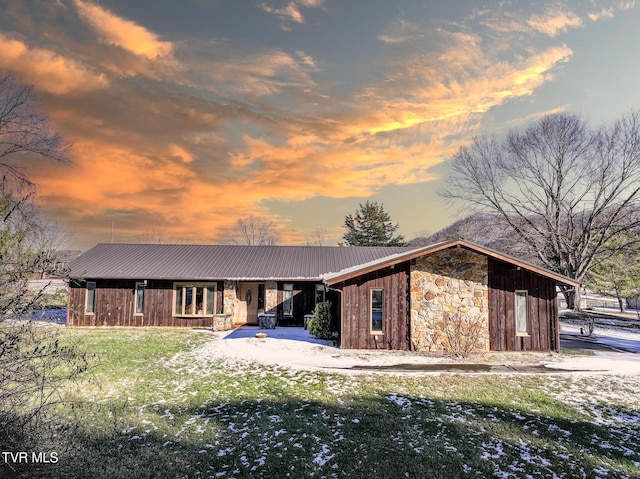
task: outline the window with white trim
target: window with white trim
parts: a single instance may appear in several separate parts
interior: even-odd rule
[[[174,283],[174,301],[173,316],[196,317],[211,316],[215,313],[216,293],[216,287],[215,283]]]
[[[144,304],[145,286],[145,282],[136,282],[135,289],[135,315],[142,315],[144,312]]]
[[[381,334],[383,331],[383,289],[381,288],[370,289],[370,329],[372,334]]]
[[[293,316],[293,284],[283,284],[283,316]]]
[[[515,312],[516,334],[518,336],[528,336],[529,334],[528,302],[528,291],[524,290],[517,290],[515,293],[515,299],[514,304]]]
[[[90,314],[95,314],[95,300],[96,286],[96,282],[87,282],[86,287],[86,296],[85,309],[85,313]]]

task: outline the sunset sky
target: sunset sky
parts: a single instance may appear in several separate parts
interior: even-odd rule
[[[72,147],[72,163],[60,165],[40,161],[28,164],[28,175],[35,183],[42,212],[71,231],[79,248],[111,240],[134,243],[155,234],[170,242],[218,243],[238,219],[254,215],[274,222],[285,245],[314,242],[313,231],[323,229],[325,245],[337,244],[343,232],[344,217],[368,199],[382,203],[408,240],[424,230],[435,232],[464,214],[436,195],[450,155],[476,135],[501,135],[554,111],[576,112],[597,126],[640,107],[640,7],[632,1],[601,1],[277,0],[0,0],[0,68],[35,86],[40,108]]]

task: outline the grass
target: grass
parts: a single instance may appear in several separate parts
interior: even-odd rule
[[[68,337],[81,342],[93,356],[93,364],[81,388],[74,391],[77,406],[64,412],[79,419],[80,427],[60,434],[57,463],[42,466],[34,473],[44,477],[75,478],[301,478],[366,478],[605,477],[609,478],[640,477],[640,378],[634,376],[492,375],[447,374],[406,376],[375,374],[351,376],[291,370],[201,355],[198,347],[215,340],[208,334],[182,329],[95,329],[68,329]]]
[[[582,349],[583,350],[571,349],[560,349],[560,354],[571,356],[594,356],[595,352],[590,350],[586,350]]]

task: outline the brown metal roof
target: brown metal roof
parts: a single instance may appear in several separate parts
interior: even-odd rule
[[[202,245],[126,244],[111,243],[99,244],[70,262],[71,278],[87,278],[199,280],[323,280],[328,284],[335,284],[350,278],[452,247],[463,247],[551,278],[562,284],[579,287],[580,283],[570,278],[530,264],[505,254],[462,240],[454,240],[423,247],[366,247],[272,246]]]
[[[531,264],[511,256],[464,240],[451,240],[427,246],[410,249],[365,263],[346,268],[342,270],[323,275],[323,280],[330,285],[373,271],[434,253],[441,250],[457,247],[465,248],[490,257],[553,279],[558,283],[577,288],[581,286],[580,282],[568,277]]]
[[[169,279],[174,280],[263,280],[268,279],[291,280],[295,279],[318,280],[324,275],[381,259],[399,253],[412,251],[417,248],[395,247],[353,247],[283,246],[190,245],[148,244],[128,244],[107,243],[96,245],[70,263],[71,278]]]

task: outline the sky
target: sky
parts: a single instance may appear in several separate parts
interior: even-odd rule
[[[612,121],[640,106],[640,6],[628,1],[321,0],[0,0],[0,69],[33,86],[39,108],[71,146],[71,161],[64,165],[33,159],[22,165],[37,188],[37,201],[44,215],[70,231],[78,247],[87,248],[98,242],[144,242],[153,238],[176,243],[221,243],[239,219],[255,216],[273,224],[282,244],[339,243],[345,218],[367,200],[380,202],[407,239],[443,228],[469,212],[438,197],[450,157],[475,136],[502,135],[512,129],[521,129],[546,114],[564,111],[579,114],[595,126]]]

